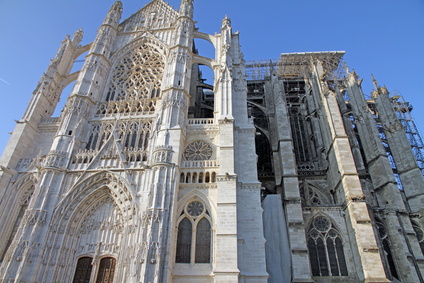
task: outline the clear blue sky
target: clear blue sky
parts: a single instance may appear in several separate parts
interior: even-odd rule
[[[364,92],[368,94],[372,89],[370,74],[374,74],[381,85],[386,85],[390,91],[397,90],[416,107],[413,113],[422,134],[424,134],[424,91],[421,85],[424,81],[424,0],[359,0],[355,1],[339,0],[264,0],[260,1],[220,0],[209,1],[203,0],[195,0],[195,19],[201,31],[212,34],[219,31],[222,19],[226,14],[231,18],[234,31],[240,31],[243,52],[246,60],[277,59],[280,53],[297,52],[346,50],[345,60],[351,69],[355,69],[364,80]],[[85,33],[83,43],[91,42],[106,13],[114,1],[110,0],[38,0],[0,0],[0,28],[2,37],[0,47],[0,153],[3,150],[14,126],[13,120],[21,118],[39,79],[56,53],[61,41],[68,34],[73,34],[76,29],[83,28]],[[149,2],[148,0],[123,0],[124,11],[122,19],[125,19]],[[180,1],[172,0],[168,3],[178,9]],[[62,102],[70,92],[62,94]]]

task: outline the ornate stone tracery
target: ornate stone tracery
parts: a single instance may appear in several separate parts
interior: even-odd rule
[[[92,122],[91,125],[91,129],[85,149],[81,149],[74,154],[73,163],[90,163],[97,155],[102,148],[112,136],[114,131],[116,133],[117,141],[121,144],[123,157],[124,155],[126,161],[132,162],[139,161],[147,161],[148,155],[148,147],[153,123],[153,119],[133,119],[129,120],[121,120],[117,123],[114,121]],[[118,154],[109,146],[106,152],[100,157],[104,159],[114,159],[118,158]]]
[[[155,111],[156,102],[161,96],[161,86],[164,70],[164,56],[159,48],[148,42],[143,42],[140,46],[129,52],[117,61],[112,72],[108,90],[105,96],[105,101],[98,105],[97,115],[111,115],[120,113],[126,115],[137,113],[142,115],[149,114]]]
[[[212,147],[207,143],[203,141],[199,140],[191,143],[187,146],[184,152],[184,156],[185,160],[208,160],[211,158],[212,154]]]
[[[189,263],[193,264],[200,263],[211,263],[212,233],[212,221],[211,214],[206,204],[199,197],[194,197],[182,207],[182,211],[178,220],[178,229],[176,255],[175,263]]]
[[[312,271],[313,276],[347,276],[348,272],[343,247],[343,241],[337,228],[333,224],[331,220],[327,217],[322,215],[316,215],[309,228],[307,244],[309,252]]]

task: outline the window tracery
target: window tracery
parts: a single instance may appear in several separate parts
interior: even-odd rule
[[[311,186],[307,184],[304,183],[300,185],[300,195],[302,199],[302,205],[309,206],[313,206],[318,205],[327,204],[329,203],[327,199],[323,196],[323,194],[318,192],[318,189],[314,188]]]
[[[290,122],[291,128],[293,135],[293,140],[295,151],[295,156],[298,163],[310,161],[311,157],[309,139],[306,133],[306,128],[305,124],[308,122],[304,118],[302,114],[300,105],[291,105],[290,114]]]
[[[112,73],[108,91],[106,92],[105,102],[99,104],[97,112],[97,115],[111,115],[119,113],[124,114],[149,114],[155,110],[156,103],[157,99],[161,97],[161,84],[163,76],[164,66],[164,61],[160,51],[148,43],[143,44],[121,59],[116,65]]]
[[[182,212],[178,226],[176,254],[176,263],[211,263],[211,239],[212,235],[211,224],[211,220],[209,212],[205,206],[204,203],[199,200],[194,200],[186,204]]]
[[[196,160],[208,160],[211,158],[212,154],[212,147],[207,143],[203,141],[198,140],[191,143],[187,146],[184,152],[184,156],[185,160],[191,160],[189,161]]]
[[[152,127],[152,120],[148,119],[140,119],[136,120],[121,120],[115,127],[114,122],[109,121],[103,122],[95,122],[91,124],[91,131],[86,145],[85,150],[81,150],[76,153],[73,160],[73,163],[90,163],[98,152],[111,136],[113,131],[116,131],[121,143],[123,147],[122,153],[126,156],[126,160],[130,162],[141,161],[147,161],[149,140]]]
[[[328,218],[323,216],[316,216],[313,220],[309,228],[308,237],[308,244],[307,242],[313,276],[347,276],[348,274],[346,262],[343,247],[343,242],[339,233]]]

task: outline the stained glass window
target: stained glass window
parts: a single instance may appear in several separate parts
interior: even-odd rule
[[[308,248],[311,265],[312,273],[313,276],[348,276],[347,267],[344,254],[342,240],[337,230],[333,226],[331,222],[327,217],[321,216],[316,216],[313,220],[308,233]]]
[[[185,218],[179,223],[178,229],[177,243],[176,262],[179,263],[190,263],[191,250],[192,240],[192,224],[191,224],[189,219]]]
[[[211,228],[210,215],[205,206],[200,200],[194,200],[185,205],[184,209],[180,217],[182,218],[178,226],[177,244],[176,251],[176,263],[211,263],[211,253],[212,245],[211,241],[212,237],[212,232]]]
[[[197,263],[209,263],[210,261],[210,256],[211,234],[211,229],[209,221],[206,218],[202,218],[199,222],[197,226],[196,240],[195,261]]]
[[[207,143],[203,141],[194,141],[187,146],[184,152],[184,158],[187,160],[208,160],[211,158],[212,154],[212,150],[211,146]]]
[[[188,204],[186,208],[188,214],[193,217],[197,217],[201,215],[203,213],[204,209],[204,207],[202,203],[198,201],[193,201]]]

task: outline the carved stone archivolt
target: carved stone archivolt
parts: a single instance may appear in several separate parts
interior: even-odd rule
[[[86,179],[80,182],[73,188],[70,191],[60,203],[54,212],[52,223],[52,231],[59,233],[64,233],[70,219],[76,213],[82,215],[86,213],[86,210],[93,206],[95,202],[106,195],[110,196],[121,212],[124,217],[128,220],[132,219],[136,212],[136,208],[134,203],[132,194],[123,180],[116,175],[110,172],[102,172]]]
[[[122,251],[122,244],[123,236],[135,233],[137,225],[134,216],[136,212],[136,207],[132,200],[132,195],[127,186],[117,175],[109,172],[104,172],[88,178],[80,182],[66,195],[64,199],[55,210],[48,241],[50,245],[43,251],[43,261],[57,266],[55,273],[55,278],[68,278],[73,275],[65,267],[69,264],[69,260],[82,255],[89,255],[93,257],[93,262],[98,262],[103,255],[118,257]],[[60,233],[64,236],[57,237]]]

